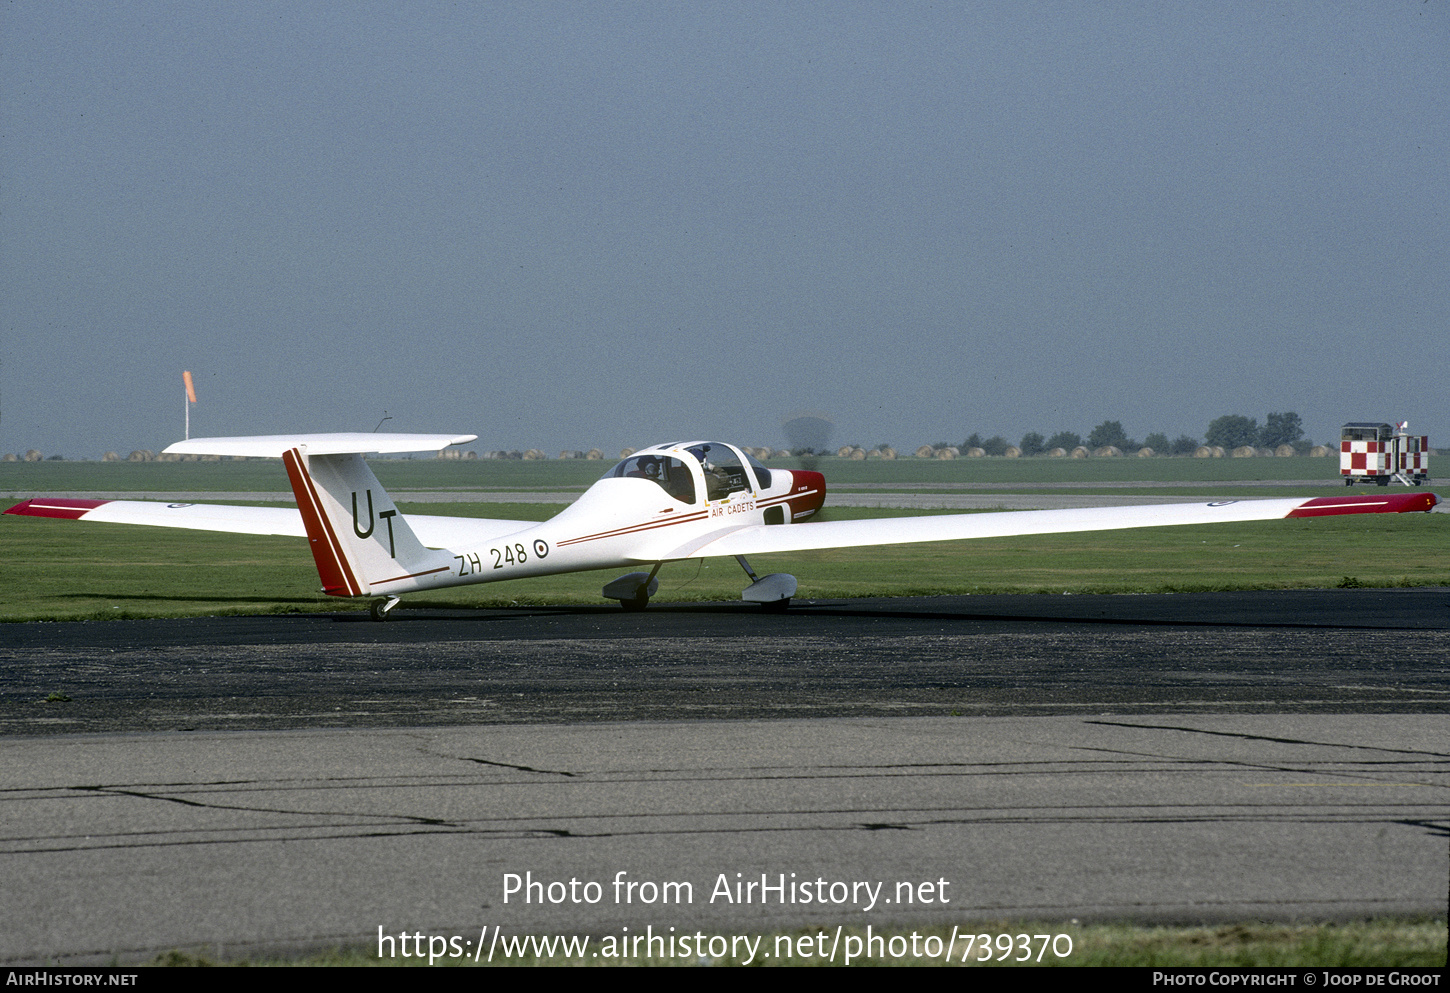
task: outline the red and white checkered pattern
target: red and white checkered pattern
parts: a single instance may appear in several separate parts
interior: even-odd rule
[[[1414,478],[1428,478],[1429,445],[1427,436],[1397,435],[1382,441],[1358,440],[1342,440],[1341,445],[1341,476],[1354,478],[1374,478],[1399,473]]]
[[[1378,441],[1356,441],[1344,440],[1341,444],[1341,475],[1371,477],[1389,474],[1392,470],[1388,450],[1390,444]]]
[[[1399,442],[1395,456],[1396,471],[1412,476],[1428,476],[1428,459],[1429,445],[1427,436],[1397,436],[1395,441]]]

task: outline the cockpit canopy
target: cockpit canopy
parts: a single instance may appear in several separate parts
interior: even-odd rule
[[[719,443],[701,442],[689,446],[686,451],[699,462],[703,471],[708,500],[723,499],[733,493],[751,490],[751,485],[744,467],[735,451],[729,447]]]
[[[621,461],[602,478],[637,478],[649,480],[658,484],[671,496],[684,503],[691,504],[695,502],[696,487],[692,474],[686,463],[674,457],[646,452],[633,455]]]
[[[771,475],[768,469],[747,454],[748,470],[735,449],[719,442],[684,442],[659,446],[636,453],[619,462],[604,478],[639,478],[653,481],[682,503],[694,503],[698,494],[692,464],[697,467],[703,481],[707,501],[721,500],[736,492],[750,492],[753,488],[750,473],[754,472],[756,483],[762,491],[771,485]]]

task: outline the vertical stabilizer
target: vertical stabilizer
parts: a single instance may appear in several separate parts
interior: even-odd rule
[[[445,552],[424,548],[360,453],[307,455],[304,446],[285,451],[283,457],[325,592],[337,596],[361,596],[399,593],[432,585],[426,578],[451,571],[451,557]]]

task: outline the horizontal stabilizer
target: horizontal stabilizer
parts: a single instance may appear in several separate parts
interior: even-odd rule
[[[164,449],[164,454],[180,454],[279,458],[288,450],[298,448],[308,455],[357,454],[384,454],[437,451],[452,445],[466,444],[476,439],[475,435],[377,433],[352,432],[336,433],[229,437],[191,439],[175,443]]]

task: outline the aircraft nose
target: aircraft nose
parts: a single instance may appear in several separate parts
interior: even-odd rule
[[[793,470],[791,495],[788,500],[791,510],[791,521],[803,521],[820,509],[824,505],[826,494],[826,486],[824,476],[819,472],[804,470]]]

